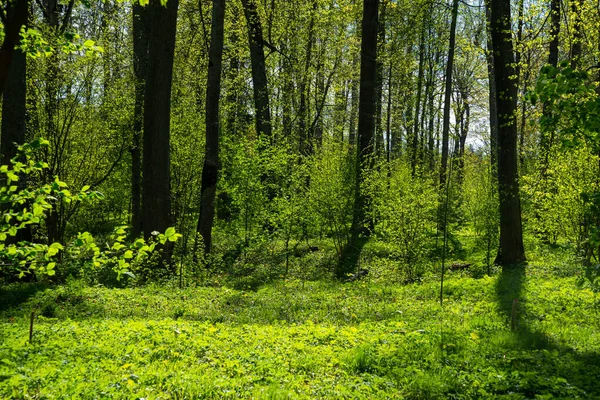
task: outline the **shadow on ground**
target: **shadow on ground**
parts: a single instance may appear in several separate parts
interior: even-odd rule
[[[20,283],[18,284],[10,284],[0,287],[0,313],[8,311],[17,307],[29,301],[37,293],[48,288],[48,285],[40,283]]]
[[[517,378],[518,386],[510,389],[529,398],[537,398],[544,395],[550,398],[600,398],[600,386],[597,381],[600,376],[600,353],[582,351],[531,326],[527,316],[528,304],[523,292],[527,279],[527,266],[523,265],[502,269],[496,285],[496,293],[498,306],[512,330],[511,336],[506,347],[511,374]]]

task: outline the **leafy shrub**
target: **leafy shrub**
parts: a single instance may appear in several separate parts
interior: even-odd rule
[[[73,266],[78,266],[82,275],[93,273],[102,266],[110,266],[118,279],[124,274],[132,274],[129,270],[132,263],[140,263],[153,253],[157,245],[177,241],[181,235],[175,232],[175,228],[168,228],[164,234],[156,232],[155,239],[149,243],[140,238],[131,243],[126,243],[126,232],[124,227],[118,227],[108,239],[107,244],[101,248],[91,234],[87,232],[80,233],[72,240],[64,244],[56,242],[49,244],[35,243],[18,238],[19,231],[42,223],[59,203],[70,203],[103,198],[101,194],[84,187],[76,193],[71,193],[66,184],[56,177],[52,183],[44,184],[34,188],[24,187],[18,183],[29,175],[43,171],[49,165],[33,160],[33,154],[49,144],[45,139],[37,139],[32,142],[19,147],[19,155],[11,161],[12,166],[4,165],[0,167],[0,172],[2,184],[0,188],[0,204],[3,208],[3,219],[0,223],[0,258],[3,266],[1,270],[5,275],[17,275],[21,278],[29,274],[41,277],[51,277],[56,275],[58,265],[62,269],[73,270]]]
[[[436,228],[436,214],[438,207],[437,195],[434,184],[430,181],[421,177],[412,178],[410,166],[398,161],[391,167],[391,176],[387,177],[388,171],[384,168],[373,171],[366,181],[367,187],[373,201],[373,216],[376,232],[383,240],[394,245],[392,256],[399,260],[402,266],[402,274],[409,279],[413,280],[423,275],[428,264],[428,252],[432,234]]]

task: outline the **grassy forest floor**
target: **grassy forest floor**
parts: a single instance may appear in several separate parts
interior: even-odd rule
[[[0,398],[273,398],[407,398],[412,399],[461,398],[600,398],[600,326],[597,297],[590,291],[576,286],[577,277],[551,252],[539,248],[530,253],[530,263],[525,269],[474,278],[470,271],[450,272],[446,280],[443,307],[439,304],[439,279],[432,275],[412,284],[391,283],[374,269],[365,279],[345,284],[328,281],[277,280],[251,291],[220,287],[178,288],[153,286],[127,289],[88,288],[77,282],[55,287],[32,284],[9,285],[0,289]],[[32,308],[37,310],[33,340],[29,344],[29,319]],[[513,300],[517,298],[516,329],[511,329]]]

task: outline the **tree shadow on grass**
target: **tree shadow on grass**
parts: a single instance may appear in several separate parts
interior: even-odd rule
[[[524,290],[527,278],[527,267],[524,264],[503,269],[496,283],[496,294],[499,310],[506,318],[508,324],[513,329],[503,344],[508,370],[517,385],[503,389],[506,394],[517,393],[529,398],[544,395],[554,398],[600,398],[600,386],[597,381],[600,376],[600,353],[582,351],[531,326],[531,318],[528,318],[528,300],[525,295]],[[502,390],[496,394],[503,394]]]
[[[19,306],[25,303],[37,293],[48,288],[48,285],[41,283],[19,283],[17,284],[10,284],[0,287],[0,313],[6,312]]]
[[[341,280],[345,278],[350,274],[354,273],[358,267],[361,254],[364,247],[368,241],[369,238],[365,235],[359,234],[353,234],[351,238],[344,247],[338,263],[335,269],[335,277]]]

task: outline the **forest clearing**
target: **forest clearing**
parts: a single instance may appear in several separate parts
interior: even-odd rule
[[[197,399],[201,398],[316,399],[587,399],[600,398],[599,296],[600,288],[600,2],[591,0],[0,0],[0,399]]]
[[[476,278],[464,271],[448,273],[442,308],[439,302],[439,279],[433,276],[412,284],[391,283],[384,270],[371,269],[369,277],[349,283],[285,279],[249,291],[223,287],[184,288],[153,286],[136,289],[111,289],[84,286],[74,281],[58,288],[9,286],[0,293],[3,302],[0,359],[0,396],[11,398],[45,398],[55,396],[69,398],[352,398],[375,399],[403,398],[418,399],[455,398],[543,398],[588,399],[600,396],[597,380],[599,369],[598,299],[591,291],[580,289],[565,268],[551,267],[557,258],[550,253],[531,262],[523,276],[519,271]],[[33,341],[28,341],[31,309],[40,314],[35,323]],[[511,307],[515,298],[519,300],[515,316]],[[516,317],[516,325],[511,328],[511,318]]]

